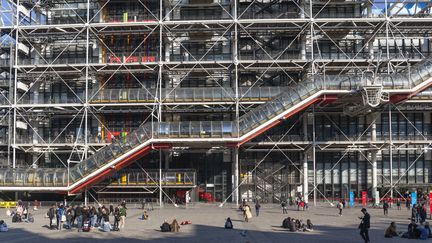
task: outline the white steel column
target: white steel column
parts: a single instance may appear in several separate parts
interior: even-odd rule
[[[19,11],[18,7],[20,4],[20,0],[17,0],[16,7],[17,5],[16,14],[16,23],[15,30],[16,34],[15,41],[15,47],[14,74],[14,91],[13,89],[14,94],[13,107],[13,138],[12,148],[13,150],[12,163],[12,167],[15,168],[16,166],[16,132],[17,126],[16,128],[17,114],[17,86],[18,80],[17,82],[18,70],[17,66],[18,64],[18,54],[19,32],[19,26],[20,22],[19,17]]]
[[[159,202],[161,209],[163,206],[162,198],[163,196],[162,179],[162,150],[159,150]]]
[[[308,193],[309,195],[308,186],[308,153],[309,152],[305,151],[303,153],[303,194],[304,200],[307,204],[308,202]],[[304,114],[303,119],[303,132],[304,136],[303,140],[306,141],[307,141],[307,124],[308,118],[307,114]]]
[[[84,158],[87,159],[88,155],[88,135],[89,137],[88,130],[88,116],[89,102],[88,98],[89,98],[88,92],[89,80],[89,36],[90,8],[90,0],[87,0],[87,17],[85,26],[86,30],[86,57],[85,78],[85,94],[84,115],[84,146]],[[79,136],[79,134],[76,135]]]
[[[374,201],[374,205],[378,205],[380,200],[379,195],[377,189],[377,152],[378,151],[374,150],[370,152],[371,156],[372,168],[372,197]],[[369,117],[372,124],[371,127],[371,141],[374,142],[376,141],[376,123],[375,118],[374,120],[376,114],[371,114]]]
[[[163,52],[162,53],[163,39],[163,34],[162,36],[164,18],[163,13],[163,0],[158,1],[160,5],[159,14],[159,50],[158,69],[159,67],[158,74],[158,85],[159,87],[158,94],[154,94],[158,97],[158,110],[157,121],[160,122],[162,121],[162,85],[163,81],[162,74],[163,60],[162,56]],[[159,150],[159,200],[160,208],[164,207],[163,206],[162,197],[163,197],[162,176],[162,150]],[[153,130],[152,133],[153,135]]]
[[[237,127],[237,135],[240,136],[239,131],[240,131],[239,126],[239,94],[238,75],[239,77],[238,70],[238,66],[239,62],[238,57],[238,26],[237,5],[237,1],[239,0],[234,0],[234,11],[233,16],[234,20],[234,33],[233,46],[232,50],[233,54],[232,53],[234,63],[235,71],[235,78],[234,82],[235,88],[235,100],[236,104],[235,109],[235,123]]]
[[[392,200],[393,196],[393,153],[392,134],[392,119],[391,106],[390,104],[388,109],[389,125],[389,153],[390,171],[390,197]]]
[[[84,192],[84,206],[88,206],[88,192],[86,189]]]
[[[315,126],[315,107],[313,104],[313,112],[312,121],[313,129],[312,133],[313,139],[312,137],[313,142],[312,149],[313,170],[313,182],[314,200],[314,206],[316,206],[317,200],[317,189],[316,170],[316,144],[315,137],[316,133]]]
[[[239,163],[238,152],[238,148],[234,148],[233,158],[232,171],[232,192],[233,190],[232,197],[232,201],[236,203],[237,207],[239,204]]]

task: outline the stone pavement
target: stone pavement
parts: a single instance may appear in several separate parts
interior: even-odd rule
[[[311,207],[306,211],[297,211],[293,208],[290,208],[287,215],[283,215],[279,205],[262,205],[260,216],[252,218],[249,223],[242,222],[242,214],[235,209],[235,205],[226,204],[222,209],[216,204],[203,204],[199,203],[187,208],[182,207],[176,208],[169,206],[149,212],[150,219],[146,221],[139,220],[142,210],[136,209],[129,209],[125,229],[119,232],[79,232],[75,229],[58,231],[46,229],[49,220],[43,217],[48,208],[43,208],[34,213],[35,223],[11,223],[11,218],[6,216],[5,209],[0,209],[0,219],[4,219],[8,223],[10,232],[0,232],[0,242],[14,243],[19,242],[25,243],[52,242],[72,243],[95,242],[172,242],[181,243],[204,242],[208,243],[221,242],[251,243],[256,242],[262,243],[279,242],[301,243],[312,242],[329,242],[333,243],[362,242],[357,227],[359,223],[358,217],[362,215],[359,207],[344,210],[344,216],[338,216],[338,210],[332,206]],[[390,209],[389,216],[383,216],[382,209],[368,209],[371,215],[371,228],[370,232],[371,242],[406,242],[411,240],[397,238],[387,239],[383,237],[385,228],[393,221],[397,223],[398,231],[406,231],[409,220],[410,212],[403,207],[402,210]],[[312,232],[304,232],[292,233],[280,227],[283,219],[288,216],[304,220],[311,219],[316,229]],[[180,233],[161,233],[158,228],[165,219],[170,222],[175,218],[180,222],[184,220],[192,220],[192,225],[181,226]],[[226,231],[223,227],[226,217],[232,218],[235,229]],[[246,236],[240,235],[242,231],[246,231]],[[114,218],[110,216],[111,223]]]

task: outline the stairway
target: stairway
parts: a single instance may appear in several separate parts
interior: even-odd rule
[[[284,119],[289,118],[312,104],[330,99],[334,99],[337,95],[358,92],[362,87],[362,78],[354,76],[328,75],[324,76],[317,75],[301,83],[295,84],[269,101],[251,110],[240,117],[238,125],[233,121],[200,121],[178,122],[161,122],[147,123],[128,135],[125,139],[118,140],[100,150],[82,162],[67,169],[0,169],[0,191],[66,191],[71,194],[75,194],[89,188],[142,157],[154,150],[170,148],[172,143],[202,143],[221,142],[229,146],[240,146],[280,123]],[[432,62],[428,59],[410,68],[410,73],[405,72],[388,75],[377,76],[383,86],[383,91],[389,95],[390,101],[395,103],[408,99],[432,85]]]

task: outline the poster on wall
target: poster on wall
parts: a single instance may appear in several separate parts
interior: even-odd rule
[[[350,207],[354,207],[354,192],[351,191],[350,194],[350,204],[349,202]]]
[[[367,204],[367,192],[366,191],[362,191],[362,204],[365,208]]]
[[[417,192],[412,192],[411,197],[411,203],[412,205],[411,206],[415,205],[416,203],[417,205]]]

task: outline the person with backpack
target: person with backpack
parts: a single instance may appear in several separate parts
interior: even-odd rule
[[[49,209],[47,213],[47,215],[49,219],[49,228],[51,229],[54,227],[52,226],[55,215],[55,204],[53,204]]]
[[[125,203],[124,203],[119,210],[120,217],[120,221],[119,228],[124,228],[125,224],[125,220],[127,215],[126,209],[127,210],[125,206]]]

